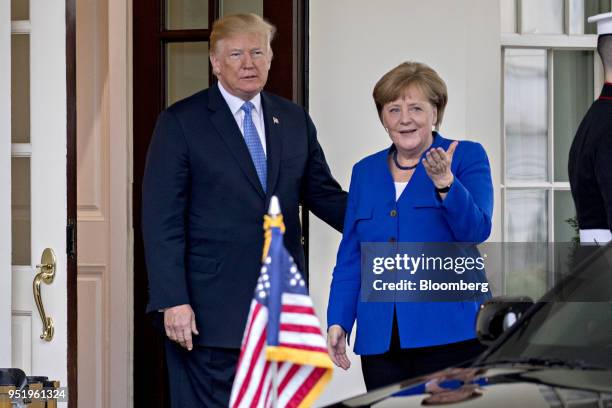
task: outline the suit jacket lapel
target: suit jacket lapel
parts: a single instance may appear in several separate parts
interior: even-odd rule
[[[239,167],[253,186],[263,198],[265,195],[257,174],[255,167],[243,137],[229,108],[222,96],[216,84],[210,87],[208,108],[212,111],[211,117],[211,121],[218,132],[228,147]],[[231,166],[233,164],[227,163]]]
[[[264,117],[266,129],[266,142],[268,173],[267,178],[267,203],[273,194],[276,183],[278,179],[282,146],[282,123],[281,118],[278,112],[278,108],[266,93],[262,91],[261,95],[262,99],[262,108],[264,113]]]

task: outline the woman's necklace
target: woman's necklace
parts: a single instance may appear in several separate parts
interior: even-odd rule
[[[397,155],[397,150],[394,150],[392,154],[392,158],[395,165],[398,169],[403,170],[411,170],[415,169],[418,165],[418,161],[415,165],[411,166],[403,166],[398,162]]]

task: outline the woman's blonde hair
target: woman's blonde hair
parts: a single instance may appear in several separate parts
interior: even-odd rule
[[[376,84],[373,91],[373,96],[379,116],[382,122],[382,110],[385,104],[396,100],[402,96],[409,87],[415,86],[420,89],[432,105],[437,108],[437,119],[435,126],[437,130],[442,122],[444,112],[448,99],[447,88],[445,83],[433,69],[423,63],[415,62],[404,62],[386,73]]]

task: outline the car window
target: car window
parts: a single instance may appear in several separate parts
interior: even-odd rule
[[[579,361],[589,364],[612,368],[612,246],[608,245],[567,276],[541,299],[536,311],[530,318],[523,321],[503,343],[485,359],[489,361],[495,361],[522,358],[547,358],[571,361]]]

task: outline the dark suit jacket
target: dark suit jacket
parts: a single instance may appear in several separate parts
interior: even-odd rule
[[[576,207],[577,219],[580,229],[612,229],[612,83],[604,83],[600,96],[592,105],[580,124],[570,149],[568,165],[569,180],[572,194]]]
[[[315,127],[304,109],[289,101],[262,91],[262,103],[265,119],[268,173],[267,194],[263,191],[247,147],[234,118],[218,87],[214,86],[176,103],[160,114],[149,149],[143,185],[143,233],[149,281],[149,312],[181,304],[190,304],[194,310],[200,335],[195,338],[196,345],[239,348],[261,262],[263,239],[262,223],[272,194],[279,198],[286,227],[285,245],[303,271],[305,263],[300,238],[301,234],[298,206],[302,202],[316,215],[338,230],[342,230],[347,196],[332,176],[316,136]]]

